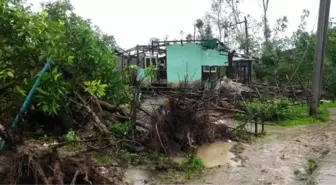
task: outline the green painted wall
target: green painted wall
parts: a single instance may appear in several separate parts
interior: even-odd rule
[[[193,43],[186,44],[174,44],[166,46],[167,58],[167,77],[168,83],[177,83],[184,80],[184,78],[187,74],[188,80],[193,81],[201,79],[201,70],[202,72],[201,65],[226,66],[228,65],[228,56],[227,52],[220,52],[216,50],[207,49],[203,49],[201,45]]]

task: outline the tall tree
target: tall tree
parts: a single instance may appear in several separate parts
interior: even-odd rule
[[[269,27],[267,13],[269,5],[269,0],[262,0],[263,14],[263,20],[264,34],[264,38],[266,43],[270,42],[269,41],[269,39],[271,35],[271,31]]]
[[[224,37],[223,35],[225,35],[224,30],[224,28],[228,21],[225,18],[225,0],[212,0],[211,8],[211,12],[206,13],[206,15],[216,26],[218,33],[218,38],[221,42]]]
[[[209,22],[205,24],[204,31],[202,32],[203,34],[201,35],[201,39],[204,40],[208,40],[214,38],[213,35],[212,29],[210,24]]]
[[[187,34],[185,38],[187,41],[192,41],[193,39],[193,35],[191,34]]]
[[[218,32],[218,38],[223,41],[233,49],[245,48],[246,44],[246,40],[244,25],[240,23],[242,23],[243,18],[241,17],[241,13],[239,9],[239,6],[242,0],[212,0],[211,11],[206,14],[206,17],[210,18],[211,21],[216,28]]]
[[[200,36],[201,34],[202,36],[202,31],[204,24],[203,20],[201,19],[197,19],[195,25],[198,30]]]

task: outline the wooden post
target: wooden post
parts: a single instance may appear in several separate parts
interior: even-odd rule
[[[323,21],[326,21],[323,23],[327,26],[324,27],[324,51],[326,50],[328,38],[328,29],[329,21],[330,9],[330,5],[331,1],[329,0],[326,3],[328,4],[325,6],[329,7],[329,11],[327,11],[326,10],[325,15],[327,18]],[[319,97],[320,98],[321,98],[323,77],[323,63],[321,63],[321,71],[320,76],[321,74],[320,80]],[[324,60],[325,56],[325,52],[323,52],[322,55],[323,55],[322,59]]]

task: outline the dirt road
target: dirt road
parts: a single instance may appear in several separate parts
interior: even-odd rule
[[[272,185],[290,185],[313,184],[328,185],[331,181],[336,182],[335,176],[331,176],[332,171],[336,172],[336,159],[332,160],[332,156],[336,156],[336,109],[330,110],[332,120],[327,123],[305,126],[301,126],[293,128],[269,127],[266,128],[267,136],[251,145],[246,145],[244,151],[240,156],[244,159],[241,166],[226,166],[210,170],[203,178],[187,183],[190,184],[210,184],[233,185],[259,185],[263,184]],[[314,167],[308,165],[309,159],[317,164],[317,168],[313,172],[308,172]]]

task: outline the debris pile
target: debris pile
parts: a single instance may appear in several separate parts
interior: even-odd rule
[[[45,146],[29,141],[18,147],[16,153],[5,154],[0,157],[0,183],[3,184],[76,184],[122,184],[123,173],[122,173],[121,168],[115,166],[105,167],[102,166],[90,158],[86,156],[84,152],[68,153],[67,155],[59,153],[57,149],[64,144],[58,144],[47,146]]]
[[[122,184],[123,178],[121,154],[122,149],[135,153],[150,149],[154,149],[170,155],[176,148],[180,151],[189,151],[204,143],[212,142],[218,138],[235,140],[234,129],[227,124],[226,120],[233,117],[237,113],[242,113],[237,103],[229,96],[224,95],[229,91],[222,88],[220,94],[216,88],[205,91],[193,89],[182,89],[174,92],[169,92],[169,98],[164,111],[149,112],[139,106],[136,100],[131,109],[132,110],[105,102],[89,95],[82,95],[76,94],[76,100],[69,100],[74,103],[72,120],[77,123],[74,129],[76,137],[69,140],[60,139],[52,144],[40,143],[26,135],[21,133],[15,134],[22,136],[21,140],[11,143],[11,148],[6,149],[0,159],[0,183],[5,184],[39,183],[44,184]],[[114,158],[115,163],[104,166],[95,162],[92,157],[92,153],[103,151]],[[133,132],[123,133],[117,136],[112,134],[109,124],[127,124],[131,123]],[[80,144],[80,149],[70,152],[64,152],[61,148],[74,143]],[[139,111],[146,113],[141,115]]]
[[[207,93],[194,91],[181,91],[170,94],[168,110],[166,113],[158,113],[151,116],[151,124],[150,139],[152,147],[168,154],[173,152],[169,150],[172,144],[178,145],[181,150],[187,151],[193,148],[204,143],[213,142],[218,137],[230,139],[234,139],[234,136],[231,131],[233,129],[228,126],[224,120],[232,117],[238,112],[243,112],[236,108],[237,106],[231,103],[225,98],[219,97],[217,93],[213,93],[214,90],[208,91]]]
[[[44,139],[51,139],[54,141],[43,141],[43,138],[37,140],[32,137],[31,133],[21,130],[25,127],[20,127],[15,135],[21,137],[10,142],[10,138],[4,138],[7,142],[1,153],[0,160],[0,184],[122,184],[123,178],[123,173],[121,169],[122,164],[119,153],[120,149],[126,146],[136,148],[141,148],[141,146],[133,146],[135,142],[130,140],[128,135],[123,135],[119,137],[115,137],[111,132],[107,126],[107,122],[123,124],[126,121],[131,120],[131,114],[127,109],[107,103],[90,96],[83,96],[77,95],[78,102],[73,101],[77,107],[73,107],[75,115],[72,117],[77,124],[74,128],[75,134],[74,138],[67,139],[66,136],[56,137],[49,137]],[[102,152],[114,160],[115,164],[105,166],[95,161],[92,154]],[[140,121],[136,121],[136,125],[140,125],[141,127],[145,127]],[[6,123],[2,125],[6,130],[10,130]],[[64,147],[71,147],[70,151],[63,151]],[[76,148],[71,148],[72,144],[76,144]],[[19,125],[29,125],[25,122]]]

